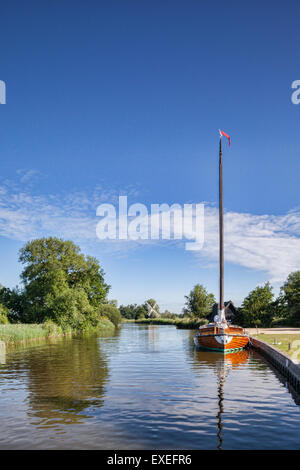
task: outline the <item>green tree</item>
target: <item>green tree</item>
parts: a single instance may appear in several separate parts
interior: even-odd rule
[[[164,318],[172,318],[173,314],[169,311],[166,309],[162,314],[161,316]]]
[[[91,304],[96,307],[106,299],[109,287],[104,281],[104,274],[98,262],[95,258],[89,256],[85,257],[80,251],[80,248],[71,241],[66,241],[53,237],[34,240],[26,244],[20,251],[19,261],[25,266],[21,276],[25,289],[26,300],[34,308],[43,309],[45,302],[45,296],[61,287],[77,288],[78,287],[84,289]]]
[[[249,327],[253,327],[258,326],[263,327],[267,327],[271,326],[273,318],[274,313],[273,308],[273,299],[274,295],[272,291],[272,288],[269,282],[266,282],[263,286],[259,286],[252,290],[244,300],[240,309],[239,308],[240,315],[239,320],[242,321],[242,326]]]
[[[190,316],[196,318],[201,318],[206,319],[211,313],[213,306],[216,301],[214,296],[211,292],[210,294],[203,285],[197,284],[190,292],[189,296],[185,296],[186,301],[184,311],[183,309],[185,315]]]
[[[291,326],[300,326],[300,271],[297,271],[290,273],[285,283],[281,288],[281,293],[280,297],[281,301],[281,305],[283,309],[283,315],[287,320]]]
[[[20,321],[25,323],[40,322],[51,319],[63,326],[69,325],[73,328],[82,328],[88,325],[95,326],[99,317],[97,310],[100,305],[107,302],[107,294],[110,287],[104,282],[104,273],[97,260],[89,256],[85,256],[80,252],[80,248],[71,241],[66,241],[53,237],[30,241],[20,251],[19,261],[25,266],[21,275],[23,290],[17,288],[13,290],[2,288],[0,292],[0,301],[11,310],[11,314],[14,321]]]

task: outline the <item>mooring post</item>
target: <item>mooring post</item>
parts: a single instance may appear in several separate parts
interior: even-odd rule
[[[0,342],[0,364],[5,364],[6,360],[6,346],[5,342],[1,341]]]

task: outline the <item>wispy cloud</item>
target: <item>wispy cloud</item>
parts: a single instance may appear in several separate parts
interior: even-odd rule
[[[99,186],[90,191],[75,191],[71,193],[61,194],[35,195],[32,190],[32,179],[38,177],[37,172],[21,170],[18,182],[5,181],[0,186],[0,235],[12,239],[23,241],[42,236],[53,235],[74,240],[79,243],[97,246],[101,245],[105,250],[126,254],[130,250],[150,244],[165,243],[169,242],[158,240],[122,241],[114,240],[99,241],[96,236],[96,226],[99,219],[96,216],[96,208],[100,203],[108,202],[116,205],[118,201],[119,191]],[[283,215],[256,215],[247,213],[227,212],[225,216],[225,251],[226,261],[248,268],[266,272],[266,277],[274,282],[282,282],[291,271],[300,269],[300,209],[295,209]],[[215,207],[205,205],[205,242],[202,250],[196,254],[210,263],[218,260],[218,213]],[[121,192],[136,200],[138,191],[133,187],[129,187]],[[182,241],[172,240],[172,244],[179,244],[182,250],[184,246]]]
[[[109,202],[113,204],[117,203],[119,195],[118,191],[97,186],[91,191],[75,191],[67,193],[42,195],[37,195],[32,192],[32,177],[37,177],[37,172],[31,171],[26,172],[22,171],[18,172],[19,176],[17,181],[6,180],[0,184],[0,235],[9,238],[22,241],[26,241],[37,237],[53,235],[74,240],[78,242],[100,242],[96,237],[96,225],[98,221],[96,214],[96,208],[100,203]],[[124,191],[131,197],[136,197],[138,191],[130,185]]]
[[[300,268],[300,210],[292,210],[286,214],[278,216],[270,215],[256,215],[245,213],[227,212],[224,217],[225,235],[225,253],[226,261],[252,269],[266,272],[269,279],[274,282],[280,282],[286,278],[289,273]],[[216,208],[206,208],[205,225],[205,243],[201,254],[211,259],[217,259],[218,255],[218,214]]]

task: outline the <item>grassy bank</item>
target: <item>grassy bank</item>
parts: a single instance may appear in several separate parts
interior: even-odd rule
[[[156,318],[152,319],[146,318],[148,319],[143,319],[135,320],[135,323],[142,324],[166,325],[173,325],[180,329],[197,329],[202,325],[207,323],[207,321],[206,320],[202,320],[198,321],[187,319],[174,319]]]
[[[254,337],[267,343],[283,352],[288,355],[292,358],[299,361],[300,359],[300,334],[277,334],[273,336],[270,333],[266,334],[262,333],[257,335],[251,335]]]
[[[72,330],[71,328],[63,330],[61,327],[51,322],[47,322],[40,324],[8,324],[0,325],[0,341],[3,341],[7,345],[11,345],[33,341],[70,335],[79,332],[76,330]],[[108,334],[112,334],[115,329],[114,324],[104,317],[100,322],[97,328],[90,330],[85,330],[83,331],[91,331],[106,335]]]

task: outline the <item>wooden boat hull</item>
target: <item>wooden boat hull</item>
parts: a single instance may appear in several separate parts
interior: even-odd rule
[[[244,349],[247,345],[249,341],[248,336],[240,332],[241,328],[232,329],[227,327],[225,331],[218,331],[214,328],[208,328],[201,330],[195,334],[194,339],[195,345],[200,348],[203,349],[221,352],[234,352],[238,350]]]

